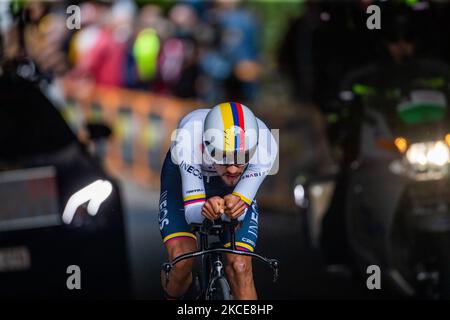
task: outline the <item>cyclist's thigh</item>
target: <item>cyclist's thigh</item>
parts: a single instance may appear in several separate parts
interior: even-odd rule
[[[184,207],[182,199],[181,180],[179,169],[170,159],[170,153],[168,153],[165,160],[161,174],[161,191],[159,205],[159,225],[161,236],[166,247],[170,252],[169,247],[173,251],[174,248],[180,248],[180,250],[187,247],[190,249],[196,247],[196,238],[192,231],[191,226],[188,225],[185,219],[184,212]]]
[[[246,215],[241,225],[238,229],[235,235],[236,242],[236,246],[238,250],[250,251],[253,252],[256,247],[257,242],[259,225],[258,223],[259,219],[259,215],[257,205],[255,199],[247,210]],[[231,242],[230,244],[231,238],[229,232],[227,232],[220,238],[225,247],[231,247]]]

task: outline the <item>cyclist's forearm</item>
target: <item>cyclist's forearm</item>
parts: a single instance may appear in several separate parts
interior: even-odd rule
[[[202,214],[202,208],[204,203],[197,203],[199,204],[194,204],[186,206],[185,207],[185,215],[186,221],[188,224],[197,223],[202,223],[205,217]]]

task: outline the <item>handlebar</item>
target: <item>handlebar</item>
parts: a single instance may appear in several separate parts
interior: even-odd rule
[[[250,256],[259,260],[265,263],[271,267],[274,273],[274,277],[273,282],[277,282],[279,275],[279,263],[277,259],[272,259],[266,258],[258,254],[250,252],[229,249],[223,248],[218,248],[214,249],[210,249],[201,251],[196,251],[184,254],[177,257],[171,262],[162,264],[162,269],[166,274],[166,278],[170,272],[175,265],[180,262],[184,260],[201,256],[220,252],[241,255],[246,256]]]
[[[196,251],[180,255],[170,262],[162,264],[162,271],[164,271],[166,275],[166,281],[168,281],[170,272],[175,265],[180,262],[184,260],[206,255],[217,253],[227,253],[241,255],[246,256],[250,256],[257,259],[270,266],[273,271],[274,277],[272,282],[277,282],[279,275],[279,264],[278,260],[266,258],[258,254],[251,252],[235,250],[235,246],[231,249],[222,248],[218,248],[203,250]],[[205,220],[205,222],[198,226],[200,232],[208,233],[215,226],[213,222],[209,220]],[[237,226],[238,222],[235,218],[229,222],[223,224],[229,224],[233,231],[236,226]],[[233,240],[231,245],[235,244]]]

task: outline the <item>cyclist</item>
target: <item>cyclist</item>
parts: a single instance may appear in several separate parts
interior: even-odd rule
[[[254,251],[258,234],[258,209],[254,199],[258,189],[265,177],[271,170],[278,152],[278,146],[273,136],[265,124],[254,116],[250,109],[240,103],[229,102],[218,105],[211,109],[199,109],[190,113],[181,120],[169,151],[164,162],[161,175],[161,187],[159,221],[162,238],[171,261],[179,255],[197,250],[196,238],[192,230],[191,223],[202,223],[205,218],[212,220],[234,218],[240,222],[236,234],[236,250]],[[227,254],[226,272],[235,299],[258,299],[253,279],[251,258],[246,256]],[[189,259],[181,262],[171,271],[170,280],[166,285],[165,273],[160,274],[166,299],[181,299],[189,287],[192,280],[192,272],[193,260]],[[220,239],[225,247],[230,247],[230,234],[223,234]]]

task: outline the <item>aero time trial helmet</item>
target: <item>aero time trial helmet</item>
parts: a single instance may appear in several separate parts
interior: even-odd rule
[[[215,163],[224,165],[231,164],[240,165],[247,164],[250,160],[255,152],[258,144],[258,124],[256,118],[249,108],[237,102],[226,102],[215,106],[209,112],[204,120],[203,133],[203,141],[204,151],[207,157]]]

